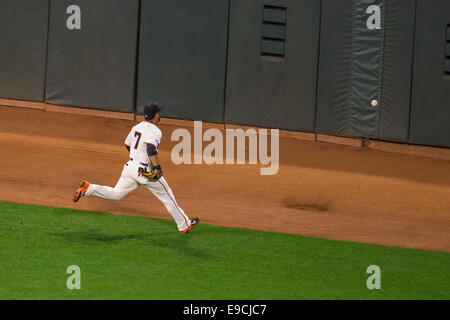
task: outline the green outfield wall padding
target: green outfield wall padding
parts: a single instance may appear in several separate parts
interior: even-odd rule
[[[322,5],[320,51],[318,78],[317,107],[316,120],[316,131],[322,133],[341,135],[346,135],[350,134],[348,130],[350,99],[351,67],[352,57],[353,32],[353,6],[354,0],[322,0]]]
[[[378,137],[378,122],[381,105],[381,91],[382,65],[384,41],[384,28],[385,6],[384,1],[380,0],[372,1],[362,0],[354,1],[353,8],[353,28],[350,76],[349,101],[346,112],[347,118],[346,134],[353,136]],[[376,16],[370,21],[370,17],[375,14],[371,7],[375,5],[379,7],[379,22],[376,21]],[[375,99],[379,104],[375,107],[370,104]],[[371,30],[368,25],[373,25]]]
[[[103,109],[117,111],[132,112],[135,108],[134,96],[139,14],[139,0],[59,0],[51,1],[46,94],[47,103]]]
[[[415,0],[389,0],[385,2],[385,26],[382,85],[381,89],[382,97],[380,110],[378,139],[390,140],[402,142],[407,142],[409,137],[409,129],[412,68],[412,61],[414,41]]]
[[[409,131],[409,116],[412,64],[412,55],[415,2],[410,0],[323,0],[321,35],[321,50],[320,54],[316,127],[318,132],[346,136],[356,136],[407,142]],[[374,99],[376,105],[371,105]]]
[[[305,131],[315,131],[316,84],[319,47],[320,11],[321,1],[313,0],[292,1],[288,0],[274,0],[270,1],[254,0],[249,1],[231,0],[230,17],[228,61],[225,115],[225,122],[274,128]],[[272,39],[281,37],[281,28],[274,34],[275,29],[267,26],[285,25],[284,39]]]
[[[49,0],[0,0],[0,98],[17,99],[35,101],[44,101],[45,74],[45,67],[47,44],[48,14]]]
[[[416,143],[450,147],[450,76],[445,74],[445,49],[448,37],[446,28],[450,23],[450,0],[436,0],[430,1],[418,0],[417,4],[416,29],[415,35],[413,85],[412,93],[410,142]]]
[[[224,106],[229,0],[224,0],[143,0],[141,10],[140,45],[138,74],[137,111],[141,114],[146,103],[157,101],[165,107],[163,114],[166,117],[217,122],[223,122],[223,110]]]

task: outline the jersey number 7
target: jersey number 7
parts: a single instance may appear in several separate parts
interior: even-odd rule
[[[137,137],[138,137],[138,138],[134,147],[136,149],[138,148],[139,142],[142,134],[140,132],[136,131],[135,132],[134,136]]]

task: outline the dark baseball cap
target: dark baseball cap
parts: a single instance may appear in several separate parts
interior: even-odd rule
[[[160,112],[165,108],[158,103],[148,103],[144,108],[144,114],[145,120],[152,120],[158,112]]]

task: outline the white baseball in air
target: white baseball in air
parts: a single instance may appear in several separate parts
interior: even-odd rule
[[[378,101],[376,100],[372,100],[371,103],[372,106],[375,107],[378,105]]]

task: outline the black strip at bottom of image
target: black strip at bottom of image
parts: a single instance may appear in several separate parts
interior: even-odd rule
[[[447,310],[450,305],[449,300],[376,300],[267,300],[198,300],[194,301],[184,300],[80,300],[75,301],[61,300],[9,300],[0,302],[0,306],[3,312],[10,310],[16,315],[29,312],[34,315],[39,314],[62,316],[68,315],[73,316],[99,315],[103,316],[128,317],[142,312],[146,318],[171,319],[280,319],[298,318],[342,315],[348,317],[360,319],[391,316],[397,314],[403,316],[412,315],[416,317],[422,314],[428,317],[432,314],[438,314]]]

